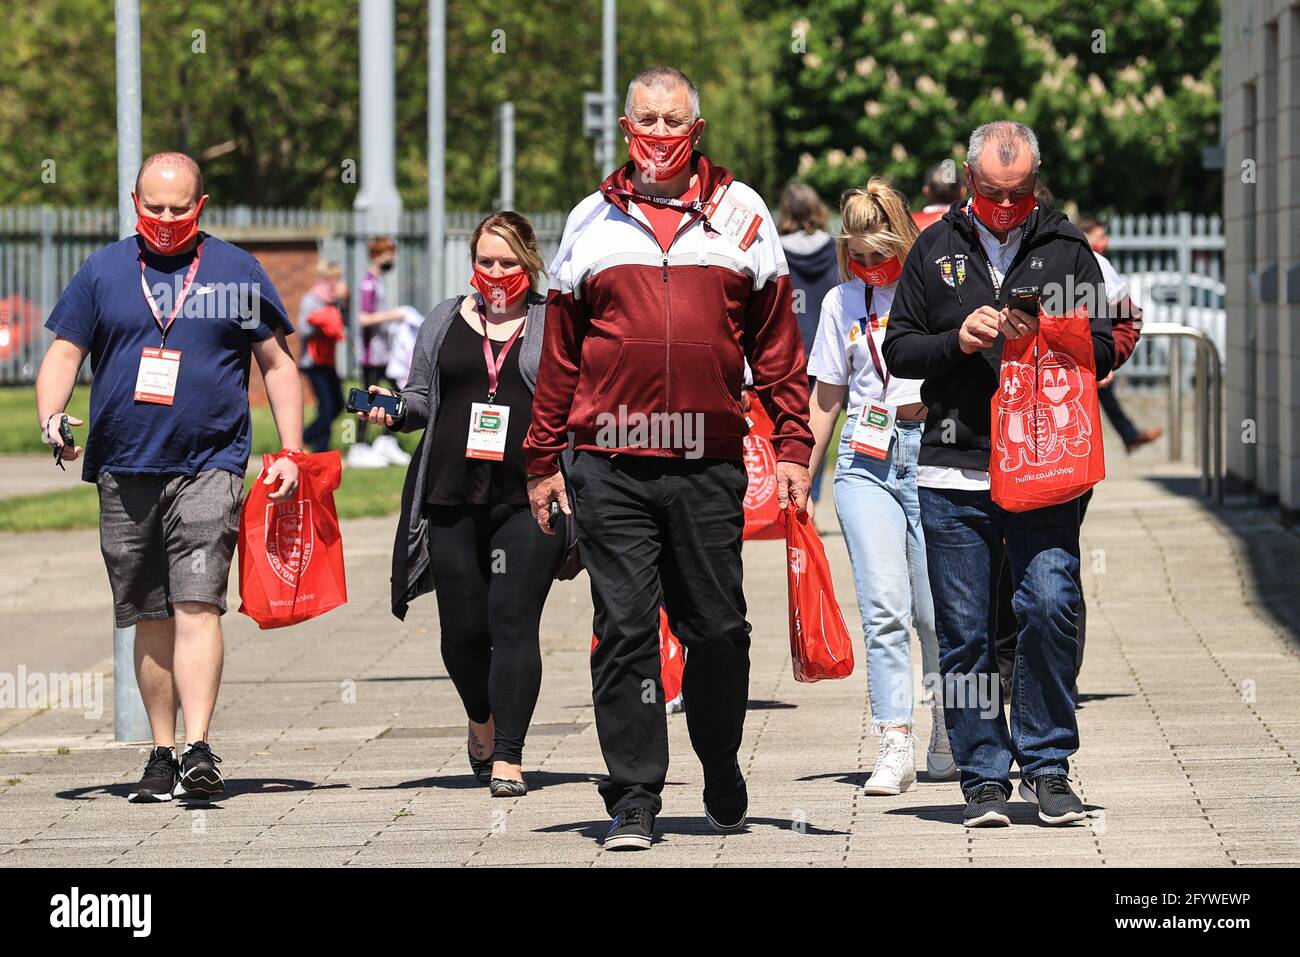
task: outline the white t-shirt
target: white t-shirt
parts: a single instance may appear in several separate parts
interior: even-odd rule
[[[918,465],[917,484],[922,487],[973,490],[988,490],[990,486],[988,472],[983,470],[938,466]],[[983,249],[994,274],[995,285],[1000,288],[1006,273],[1014,260],[1024,235],[1024,230],[1020,225],[1009,231],[1005,242],[1000,242],[977,217],[972,217]]]
[[[888,375],[882,349],[889,313],[897,286],[873,288],[871,310],[878,320],[873,326],[869,321],[866,304],[866,285],[861,279],[856,278],[832,288],[824,297],[818,329],[808,364],[808,375],[832,385],[849,386],[848,409],[854,413],[870,402],[881,401],[883,384],[875,369],[867,336],[868,328],[883,370]],[[889,376],[888,389],[883,400],[896,407],[920,401],[921,380]]]
[[[1110,305],[1115,306],[1129,294],[1129,286],[1126,280],[1121,277],[1110,262],[1107,257],[1094,251],[1094,255],[1101,270],[1107,293],[1107,300]]]

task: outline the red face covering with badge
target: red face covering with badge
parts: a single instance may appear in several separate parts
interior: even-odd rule
[[[974,194],[972,205],[974,213],[991,230],[1004,231],[1013,228],[1023,222],[1032,212],[1037,204],[1032,192],[1010,206],[1002,206],[995,203],[977,190]]]
[[[531,285],[529,275],[526,270],[521,269],[516,272],[494,277],[475,263],[470,286],[482,294],[489,308],[496,310],[504,309],[514,303],[528,291]]]
[[[684,170],[689,162],[693,146],[692,142],[699,120],[687,133],[676,135],[645,134],[634,132],[624,118],[621,122],[629,141],[629,156],[647,179],[657,182],[672,179]]]
[[[849,271],[856,277],[863,280],[868,286],[877,287],[885,287],[895,284],[902,272],[902,263],[897,254],[873,266],[865,266],[850,258],[847,263]]]
[[[146,212],[140,203],[138,196],[133,191],[132,195],[138,214],[137,231],[159,254],[170,255],[184,248],[197,236],[199,218],[208,198],[206,194],[199,199],[194,212],[190,216],[167,221]]]

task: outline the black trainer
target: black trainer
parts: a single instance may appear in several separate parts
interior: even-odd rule
[[[1010,826],[1008,797],[997,784],[985,783],[969,799],[963,815],[963,825],[969,827]]]
[[[182,754],[180,762],[180,778],[174,790],[175,796],[182,797],[204,799],[224,791],[224,782],[221,774],[216,766],[222,760],[213,753],[206,742],[199,741],[188,745]]]
[[[746,824],[747,801],[747,791],[745,779],[737,763],[724,784],[718,785],[707,783],[704,789],[704,801],[706,816],[711,826],[718,832],[734,832],[742,830]]]
[[[150,753],[143,776],[128,796],[129,801],[135,803],[151,803],[171,801],[179,776],[179,766],[172,748],[157,746]]]
[[[642,850],[651,848],[654,832],[655,814],[645,808],[633,807],[615,816],[603,843],[604,848],[608,850]]]
[[[1018,790],[1024,800],[1038,805],[1038,816],[1045,824],[1060,825],[1084,820],[1087,814],[1084,806],[1070,786],[1067,777],[1062,774],[1043,774],[1030,781],[1021,780]]]

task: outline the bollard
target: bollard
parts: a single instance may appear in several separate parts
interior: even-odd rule
[[[115,740],[119,742],[153,742],[152,732],[137,683],[134,662],[135,626],[124,628],[114,628],[114,706]]]

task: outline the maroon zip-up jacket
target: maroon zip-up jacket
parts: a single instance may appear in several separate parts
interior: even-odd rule
[[[686,217],[666,252],[661,248],[643,214],[630,203],[632,163],[620,168],[571,212],[550,276],[545,336],[524,455],[527,472],[535,477],[553,474],[572,432],[576,449],[643,456],[740,459],[747,426],[739,403],[747,359],[757,395],[774,422],[773,441],[778,460],[807,465],[813,442],[809,427],[806,358],[794,312],[788,268],[772,217],[759,195],[698,152],[692,155],[708,225],[698,216]],[[637,435],[636,426],[658,414],[660,431]],[[690,444],[662,438],[691,436]]]

